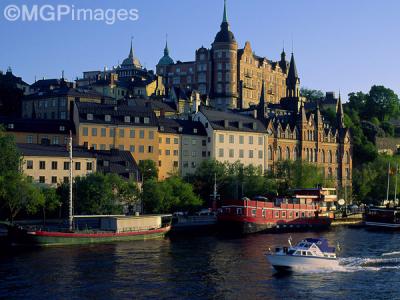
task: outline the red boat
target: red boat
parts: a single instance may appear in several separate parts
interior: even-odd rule
[[[331,221],[329,216],[331,208],[335,208],[334,203],[336,197],[333,193],[334,189],[329,189],[317,188],[315,189],[303,189],[293,190],[293,195],[289,197],[275,197],[271,199],[264,197],[256,197],[253,199],[244,198],[240,200],[229,200],[224,202],[219,211],[218,219],[218,223],[221,229],[225,232],[236,234],[244,234],[257,232],[267,230],[292,230],[325,229],[330,227]]]

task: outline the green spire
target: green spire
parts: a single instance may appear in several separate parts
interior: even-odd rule
[[[134,56],[133,51],[133,44],[132,46],[133,37],[131,37],[131,42],[130,49],[129,58],[132,58]]]
[[[228,23],[227,13],[226,4],[226,0],[224,0],[224,6],[223,21],[221,22],[225,23]]]
[[[169,55],[168,43],[167,39],[168,41],[168,33],[166,36],[166,42],[164,50],[164,55],[167,56]]]

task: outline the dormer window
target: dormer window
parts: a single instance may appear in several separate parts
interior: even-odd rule
[[[183,130],[182,126],[181,128],[180,126],[178,129],[179,132],[182,132]]]
[[[9,123],[7,127],[9,128],[7,129],[14,129],[14,125],[15,124],[11,123],[10,124]]]
[[[125,124],[126,123],[130,123],[130,116],[125,116],[124,119]]]
[[[87,120],[93,120],[93,114],[89,113],[87,115]]]
[[[194,128],[193,131],[193,133],[197,134],[198,131],[197,128]]]
[[[139,123],[140,121],[139,117],[135,117],[135,123]]]
[[[160,126],[160,131],[164,131],[164,126]]]
[[[105,120],[106,122],[110,122],[111,120],[111,116],[109,115],[105,115]]]
[[[65,126],[60,126],[59,129],[61,131],[65,131]]]
[[[144,117],[144,122],[145,124],[149,124],[149,118],[148,117]]]

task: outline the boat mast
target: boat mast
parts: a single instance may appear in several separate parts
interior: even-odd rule
[[[397,180],[398,168],[398,164],[396,164],[396,168],[395,181],[395,186],[394,199],[394,203],[396,206],[397,200]]]
[[[390,163],[389,161],[388,170],[387,185],[387,195],[386,200],[388,203],[389,199],[388,200],[389,196],[390,178]]]
[[[69,142],[68,147],[69,145],[69,230],[72,231],[73,229],[73,195],[72,197],[73,191],[73,170],[72,172],[73,167],[72,144],[72,133],[70,132]]]

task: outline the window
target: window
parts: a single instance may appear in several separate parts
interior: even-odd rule
[[[178,156],[179,154],[179,150],[173,150],[173,154],[174,156]]]
[[[170,154],[170,150],[166,150],[165,153],[168,157]]]
[[[279,218],[279,211],[276,211],[275,214],[275,218]]]
[[[139,151],[140,153],[144,153],[144,146],[142,145],[139,146]]]
[[[53,184],[57,184],[57,176],[52,176],[51,179],[51,183]]]
[[[92,162],[87,162],[86,167],[87,170],[90,171],[91,171],[93,167]]]
[[[239,136],[239,144],[244,144],[244,136]]]
[[[230,144],[234,144],[234,135],[229,135],[229,142]]]
[[[110,128],[109,133],[109,137],[115,137],[115,128]]]
[[[282,160],[282,150],[280,146],[279,145],[277,153],[278,159],[278,160]]]
[[[264,209],[262,209],[262,215],[265,219],[266,215],[266,210]]]
[[[268,148],[268,159],[271,160],[272,160],[272,148],[270,145]]]
[[[124,119],[125,124],[126,123],[130,123],[130,116],[125,116]]]
[[[253,136],[249,136],[249,144],[253,144]]]
[[[119,137],[123,138],[124,136],[125,130],[123,129],[119,129]]]
[[[87,116],[87,120],[93,120],[93,114],[88,113]]]
[[[192,151],[191,155],[193,156],[191,157],[196,157],[196,151]]]
[[[254,157],[253,150],[249,150],[249,158],[253,158]]]
[[[45,176],[39,176],[39,183],[45,183]]]
[[[75,170],[81,170],[81,162],[75,162]]]
[[[106,150],[106,145],[104,144],[100,144],[100,150]]]
[[[33,142],[33,136],[32,135],[28,135],[26,138],[26,140],[28,144],[32,144]]]
[[[174,161],[173,164],[173,166],[174,168],[178,168],[178,161]]]
[[[96,150],[97,148],[97,144],[92,144],[91,147],[92,149]]]
[[[234,157],[234,149],[229,149],[229,157],[232,158]]]
[[[110,122],[111,120],[111,116],[109,115],[105,115],[105,120],[106,122]]]
[[[148,146],[148,153],[153,153],[154,151],[154,147],[152,146]]]
[[[82,132],[83,130],[83,136],[88,136],[88,128],[87,127],[83,127]]]
[[[286,152],[285,156],[287,160],[290,160],[290,151],[289,147],[286,147]]]
[[[97,136],[97,128],[92,128],[92,136]]]
[[[57,161],[52,161],[51,165],[51,169],[53,170],[57,170],[58,166],[58,165]]]
[[[225,135],[221,134],[219,136],[219,141],[220,143],[224,143],[224,136]]]
[[[135,130],[131,129],[133,130],[130,130],[130,138],[135,138]]]
[[[236,211],[237,216],[238,215],[242,215],[243,213],[243,209],[241,208],[237,208]]]
[[[240,149],[239,152],[239,158],[244,158],[244,150]]]
[[[67,176],[63,178],[63,180],[65,183],[69,183],[69,176],[68,178]]]
[[[40,161],[39,164],[39,169],[43,169],[41,170],[45,169],[45,161]]]
[[[253,215],[251,216],[256,216],[256,209],[252,209],[251,214]]]
[[[219,157],[223,157],[224,155],[224,149],[220,148],[219,151]]]
[[[141,130],[140,129],[139,134],[140,139],[144,139],[145,134],[144,131],[145,130]]]
[[[166,144],[170,144],[170,138],[166,138]]]
[[[149,138],[150,140],[154,140],[154,131],[149,131]]]
[[[134,120],[135,123],[139,123],[140,122],[140,118],[139,117],[135,117]]]
[[[192,139],[192,145],[196,145],[196,140],[194,139]]]
[[[144,117],[144,124],[149,124],[150,119],[148,117]]]
[[[32,160],[28,160],[26,161],[27,165],[27,169],[33,169],[33,161]]]
[[[135,151],[135,146],[134,145],[130,145],[130,152],[134,153]]]
[[[263,158],[263,152],[264,151],[260,150],[258,152],[258,158],[261,159]]]
[[[106,128],[101,128],[101,137],[106,137]]]
[[[60,119],[61,119],[65,120],[66,118],[66,112],[60,112]]]
[[[68,162],[64,162],[64,170],[69,170],[69,166],[71,164]]]
[[[178,138],[174,138],[174,144],[178,144],[179,143]]]

